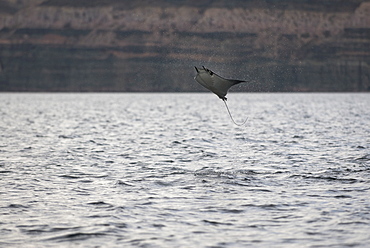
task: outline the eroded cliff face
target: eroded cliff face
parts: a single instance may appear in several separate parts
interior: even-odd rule
[[[235,77],[253,80],[250,85],[239,86],[241,90],[258,91],[365,91],[370,89],[370,2],[357,0],[347,1],[338,0],[316,1],[269,0],[263,1],[210,1],[193,4],[191,0],[167,1],[133,1],[93,0],[89,1],[43,0],[26,1],[0,0],[0,90],[121,91],[195,91],[201,89],[193,80],[193,65],[205,65],[227,77]]]

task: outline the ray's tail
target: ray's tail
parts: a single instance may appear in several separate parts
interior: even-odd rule
[[[246,121],[247,123],[248,117],[241,123],[236,123],[231,114],[225,99],[222,99],[225,105],[229,115],[233,123],[238,126],[242,126],[245,125]]]

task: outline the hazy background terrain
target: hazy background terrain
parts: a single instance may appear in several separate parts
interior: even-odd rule
[[[239,85],[235,90],[250,91],[370,91],[370,2],[358,0],[281,0],[254,0],[202,1],[180,0],[176,1],[82,0],[0,0],[0,91],[196,91],[203,90],[193,79],[195,72],[193,65],[204,65],[226,77],[252,80],[251,84]]]

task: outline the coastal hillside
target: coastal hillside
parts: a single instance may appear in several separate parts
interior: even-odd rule
[[[193,79],[195,73],[194,66],[205,66],[226,77],[249,80],[250,83],[236,86],[234,90],[241,91],[370,91],[370,1],[350,0],[324,0],[320,1],[290,0],[255,0],[203,1],[181,0],[174,1],[162,0],[157,1],[101,0],[0,0],[0,91],[198,91],[203,90]]]

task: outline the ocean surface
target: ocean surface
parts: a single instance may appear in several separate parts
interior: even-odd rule
[[[100,94],[0,93],[0,247],[369,247],[370,241],[370,93],[236,93],[228,95],[229,108],[236,122],[248,121],[242,128],[233,124],[222,101],[211,93],[155,94],[104,93]]]

